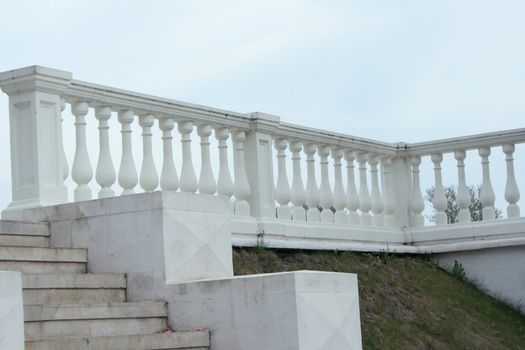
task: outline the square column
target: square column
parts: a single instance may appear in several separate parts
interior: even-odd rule
[[[63,182],[61,107],[61,98],[70,84],[72,77],[71,73],[38,66],[34,66],[0,73],[0,87],[9,97],[10,132],[11,146],[12,202],[2,213],[2,219],[10,218],[11,212],[24,208],[46,206],[67,202],[67,189]]]

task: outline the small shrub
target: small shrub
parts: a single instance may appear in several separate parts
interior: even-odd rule
[[[464,281],[466,279],[466,275],[463,267],[461,263],[456,260],[455,259],[452,271],[452,274],[459,279]]]

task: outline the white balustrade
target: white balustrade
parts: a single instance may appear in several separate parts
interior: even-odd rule
[[[441,167],[441,163],[443,159],[443,155],[440,153],[433,153],[431,156],[431,160],[434,165],[434,175],[435,179],[434,196],[432,202],[433,206],[436,211],[436,216],[435,221],[437,225],[447,224],[447,216],[445,212],[447,205],[447,201],[444,190],[442,179]]]
[[[370,172],[371,182],[371,210],[374,215],[373,218],[373,226],[384,226],[384,218],[383,213],[384,205],[380,190],[377,165],[379,164],[379,155],[373,155],[369,157]]]
[[[227,141],[230,135],[229,129],[224,127],[220,127],[215,129],[215,136],[218,140],[219,160],[219,171],[217,185],[217,192],[219,195],[223,195],[231,198],[234,193],[234,186],[230,172],[228,162],[227,146],[228,147]]]
[[[140,175],[140,185],[145,192],[154,191],[157,187],[159,182],[158,175],[154,162],[152,148],[152,133],[151,129],[154,124],[154,116],[150,114],[144,114],[139,117],[139,123],[143,130],[142,134],[143,142],[143,160]]]
[[[291,141],[290,144],[290,149],[292,152],[293,172],[293,176],[291,190],[291,200],[294,205],[291,212],[293,221],[306,221],[306,212],[304,208],[305,203],[306,199],[306,193],[303,182],[302,178],[301,169],[301,157],[300,153],[303,147],[302,143],[299,141]]]
[[[170,103],[163,99],[73,80],[71,73],[40,67],[30,67],[0,74],[0,87],[9,97],[12,157],[11,161],[13,201],[3,213],[17,213],[20,209],[64,203],[69,199],[65,182],[70,174],[75,184],[74,201],[92,199],[90,186],[93,176],[87,140],[86,119],[90,108],[94,108],[98,126],[99,150],[95,179],[99,186],[98,198],[115,196],[114,185],[117,179],[124,195],[133,193],[138,183],[144,191],[162,190],[228,196],[232,214],[254,218],[238,218],[234,225],[245,227],[255,224],[249,232],[272,235],[277,227],[283,227],[282,235],[309,234],[325,224],[337,223],[326,227],[327,236],[344,228],[343,224],[375,227],[347,228],[350,236],[357,230],[367,232],[394,232],[405,226],[424,227],[423,212],[425,208],[420,181],[431,174],[420,175],[421,156],[432,160],[435,191],[432,203],[436,213],[436,225],[447,225],[447,201],[444,184],[443,154],[453,152],[457,163],[458,178],[456,203],[459,208],[459,222],[466,224],[470,221],[471,194],[466,179],[466,151],[478,150],[481,160],[483,177],[480,200],[483,205],[483,221],[495,220],[495,195],[491,179],[489,160],[491,147],[501,147],[506,159],[506,181],[504,197],[507,202],[507,218],[520,218],[518,176],[514,168],[515,144],[525,143],[525,128],[430,142],[390,144],[347,135],[336,134],[282,122],[279,117],[257,112],[246,114],[194,105],[182,102]],[[70,170],[65,152],[71,145],[64,144],[62,125],[66,101],[71,104],[71,111],[75,119],[75,156]],[[112,157],[110,126],[114,112],[118,110],[118,120],[121,125],[122,151],[118,175]],[[152,128],[156,118],[162,133],[162,167],[159,178],[155,148]],[[197,178],[192,157],[192,138],[195,124],[200,141],[200,173]],[[176,122],[181,136],[182,163],[175,164],[173,137],[172,133]],[[132,149],[142,143],[143,156],[139,175],[136,170]],[[132,127],[136,114],[143,134],[133,136]],[[218,153],[210,149],[210,138],[214,128],[218,146]],[[287,171],[289,146],[293,171],[291,183]],[[277,175],[274,180],[272,142],[276,151]],[[346,161],[346,189],[343,183],[342,158]],[[301,151],[305,154],[306,170],[301,168]],[[333,160],[333,180],[329,163],[330,155]],[[228,150],[230,134],[232,138],[232,151]],[[232,155],[234,164],[231,172],[229,160]],[[358,164],[358,180],[355,171],[355,160]],[[309,228],[305,221],[316,223]],[[180,179],[176,167],[180,166]],[[276,216],[281,222],[273,222]]]
[[[251,191],[249,182],[246,174],[244,152],[244,142],[246,139],[246,132],[242,130],[235,130],[232,135],[234,143],[234,148],[236,156],[234,158],[234,174],[235,180],[234,184],[235,206],[235,214],[238,215],[248,216],[250,213],[250,207],[248,200]]]
[[[346,197],[348,213],[348,223],[354,225],[358,225],[360,222],[360,217],[357,211],[359,209],[360,203],[359,196],[356,187],[355,183],[354,164],[355,156],[355,152],[351,151],[347,151],[345,154],[345,159],[347,162],[347,190]]]
[[[72,112],[75,117],[76,143],[76,147],[72,169],[72,179],[77,185],[74,191],[74,200],[77,201],[90,200],[92,195],[88,184],[91,180],[93,176],[93,172],[89,157],[86,140],[86,122],[85,117],[89,109],[88,103],[84,101],[78,101],[72,104]]]
[[[277,151],[277,161],[278,169],[277,180],[275,188],[275,194],[276,200],[279,204],[279,207],[277,209],[277,218],[287,220],[291,220],[291,210],[288,205],[291,199],[291,192],[286,171],[286,151],[288,144],[288,140],[281,138],[275,138],[274,141],[274,146]]]
[[[469,208],[471,204],[471,198],[466,184],[465,173],[465,165],[464,161],[466,157],[466,152],[463,150],[459,150],[454,152],[454,156],[457,162],[458,176],[458,188],[456,198],[456,203],[460,209],[458,217],[460,223],[469,222],[471,221],[471,216]]]
[[[118,114],[118,119],[122,127],[121,131],[122,137],[122,153],[120,166],[119,170],[118,181],[123,190],[122,195],[134,194],[134,189],[138,182],[138,177],[137,172],[133,158],[131,139],[131,132],[132,134],[131,124],[134,120],[134,113],[130,110],[120,110]]]
[[[424,201],[421,190],[420,181],[420,173],[419,166],[421,163],[421,157],[417,156],[413,156],[408,159],[412,167],[412,185],[410,201],[410,208],[412,215],[412,226],[417,227],[424,227],[424,218],[422,214],[424,207]]]
[[[334,222],[334,215],[332,211],[333,201],[333,195],[331,187],[329,182],[328,169],[328,157],[330,154],[330,147],[326,145],[318,145],[317,153],[318,152],[320,159],[321,177],[319,191],[320,196],[320,200],[319,204],[322,209],[321,214],[321,222],[332,223]]]
[[[514,144],[505,144],[501,147],[506,156],[506,164],[507,176],[505,190],[505,200],[509,203],[507,209],[507,218],[513,218],[520,217],[520,208],[517,204],[520,198],[520,194],[518,186],[515,178],[514,169],[514,161],[513,154],[515,150]]]
[[[162,190],[169,191],[176,191],[179,186],[179,181],[175,166],[173,157],[172,142],[172,131],[174,127],[174,119],[168,118],[164,118],[159,120],[159,127],[162,131],[163,154],[163,158],[160,181],[160,186]]]
[[[307,221],[314,222],[319,222],[320,220],[319,204],[320,200],[319,190],[317,186],[316,178],[315,173],[315,162],[316,144],[308,143],[304,145],[304,151],[306,155],[307,174],[306,195],[306,205],[308,206],[307,215]]]
[[[480,196],[480,200],[484,207],[482,211],[483,221],[495,219],[495,210],[494,206],[495,200],[495,196],[490,177],[489,161],[488,158],[490,154],[490,148],[486,147],[481,147],[478,152],[481,158],[483,181],[482,179],[482,184]]]
[[[392,192],[393,190],[393,185],[391,175],[391,165],[392,161],[390,157],[381,157],[380,161],[382,170],[383,192],[384,214],[384,223],[386,227],[395,228],[397,223],[395,216],[396,209],[396,205],[394,196]]]
[[[334,214],[334,222],[338,224],[347,224],[347,215],[344,210],[347,204],[346,199],[346,194],[343,186],[342,175],[342,165],[341,160],[344,153],[342,149],[337,147],[331,149],[331,154],[334,161],[334,182],[333,201],[333,205],[336,211]]]
[[[178,130],[181,134],[182,154],[182,164],[180,180],[180,189],[182,192],[195,193],[198,188],[198,184],[194,168],[192,159],[191,146],[191,134],[193,130],[193,123],[190,121],[182,121],[178,123]]]
[[[69,168],[66,155],[65,152],[63,140],[62,125],[61,125],[59,129],[59,133],[58,138],[59,136],[60,157],[62,165],[62,175],[63,181],[67,179],[69,175]],[[63,118],[62,116],[65,109],[66,102],[64,98],[61,98],[60,101],[61,116],[60,120],[60,124],[63,124]]]
[[[206,124],[202,125],[198,125],[197,132],[201,139],[200,145],[201,147],[201,169],[199,179],[199,184],[198,188],[200,193],[214,194],[217,188],[211,164],[210,155],[210,144],[209,137],[211,136],[213,129],[211,125]]]
[[[101,106],[96,108],[95,115],[99,122],[99,154],[96,171],[96,180],[101,188],[98,194],[99,198],[111,197],[115,195],[112,186],[116,180],[116,175],[110,150],[109,135],[109,124],[108,122],[111,117],[111,107],[107,106]]]
[[[363,152],[357,152],[356,157],[359,164],[359,176],[360,180],[359,193],[359,209],[361,213],[360,224],[367,226],[370,226],[372,223],[372,218],[369,212],[371,208],[371,199],[367,184],[366,163],[368,161],[368,157],[367,153]]]

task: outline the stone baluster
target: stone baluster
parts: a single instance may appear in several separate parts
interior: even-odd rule
[[[163,153],[163,160],[160,179],[160,188],[165,191],[176,191],[179,185],[179,181],[175,166],[173,157],[172,142],[172,131],[174,127],[174,119],[170,118],[164,118],[159,120],[159,127],[162,131]]]
[[[319,191],[320,195],[320,201],[319,203],[322,209],[321,216],[321,222],[325,222],[334,223],[334,215],[331,209],[333,205],[333,195],[331,187],[329,182],[328,169],[328,157],[330,154],[330,147],[326,145],[319,145],[317,151],[320,157],[321,178],[320,183]]]
[[[217,183],[217,193],[220,195],[224,195],[231,198],[234,193],[234,186],[230,172],[228,162],[228,157],[227,150],[228,146],[227,141],[230,135],[229,129],[224,127],[219,127],[215,129],[215,136],[218,141],[219,159],[219,171]]]
[[[314,222],[320,222],[320,213],[318,208],[320,200],[319,190],[317,186],[315,175],[315,162],[316,144],[304,144],[304,151],[306,155],[307,174],[306,195],[306,203],[308,207],[307,216],[307,221]]]
[[[348,223],[352,225],[358,225],[360,222],[360,218],[357,212],[359,208],[360,204],[359,196],[356,187],[355,183],[354,164],[355,156],[355,152],[351,151],[347,151],[345,154],[345,159],[347,162],[347,190],[346,199],[347,203],[348,215]]]
[[[506,156],[506,162],[507,176],[505,190],[505,199],[509,204],[507,208],[507,217],[510,218],[520,217],[520,207],[516,204],[520,198],[520,194],[519,189],[517,185],[514,173],[513,155],[515,148],[514,144],[506,144],[501,147]]]
[[[154,116],[150,114],[146,114],[139,117],[139,123],[143,130],[142,134],[143,142],[143,160],[140,175],[140,185],[144,190],[148,192],[153,191],[157,188],[159,182],[158,178],[158,174],[156,170],[152,153],[152,133],[151,128],[154,124]]]
[[[213,130],[210,125],[204,124],[206,125],[198,125],[197,132],[201,139],[200,145],[201,147],[201,169],[199,179],[199,184],[198,188],[200,193],[215,194],[217,186],[211,165],[210,156],[210,143],[209,138],[211,135]]]
[[[432,201],[433,207],[437,211],[436,218],[436,225],[440,225],[447,224],[447,216],[445,211],[447,207],[447,202],[442,181],[441,163],[443,159],[443,155],[440,153],[435,153],[431,155],[431,160],[434,165],[435,184],[434,193],[434,197]]]
[[[182,121],[178,123],[178,130],[181,134],[182,154],[182,164],[180,180],[180,189],[182,192],[195,193],[198,188],[198,184],[194,168],[192,159],[191,146],[191,134],[193,130],[193,123],[190,121]]]
[[[482,184],[480,196],[480,200],[484,207],[482,211],[483,221],[491,220],[495,220],[495,207],[494,209],[495,196],[490,177],[489,161],[490,149],[489,147],[481,147],[478,152],[481,158],[483,181],[482,179]]]
[[[93,172],[88,153],[86,139],[86,122],[85,117],[88,112],[88,103],[84,101],[77,101],[72,106],[72,112],[75,117],[76,141],[76,147],[72,169],[72,177],[77,186],[74,192],[74,200],[76,201],[91,200],[91,191],[88,185],[93,176]]]
[[[397,222],[395,216],[396,208],[396,204],[395,199],[393,193],[393,187],[391,175],[391,167],[392,161],[390,157],[383,157],[380,159],[382,171],[383,189],[384,217],[384,223],[386,227],[396,227]]]
[[[383,199],[381,195],[379,182],[378,171],[379,158],[376,154],[369,157],[370,172],[371,184],[371,210],[374,214],[373,219],[373,226],[384,226],[384,217],[383,213],[384,207]]]
[[[288,145],[288,140],[281,138],[275,138],[274,141],[274,146],[277,151],[277,163],[278,169],[277,180],[275,188],[275,198],[279,205],[277,209],[277,218],[287,220],[291,220],[291,210],[288,205],[291,199],[291,192],[286,170],[286,149]]]
[[[306,221],[306,212],[304,208],[306,197],[306,193],[303,182],[301,172],[301,166],[300,162],[301,158],[300,153],[302,149],[302,143],[298,141],[291,141],[290,144],[290,150],[292,151],[293,173],[292,185],[291,190],[291,200],[294,206],[291,213],[294,221]]]
[[[334,161],[334,184],[333,201],[333,205],[336,210],[334,217],[334,222],[340,224],[347,224],[347,215],[344,210],[347,204],[346,198],[346,194],[343,186],[342,175],[342,165],[341,161],[344,151],[340,148],[334,148],[331,150],[331,154]]]
[[[466,157],[466,152],[463,150],[459,150],[454,152],[454,156],[457,162],[458,174],[458,189],[456,199],[456,203],[460,209],[458,217],[460,223],[467,222],[471,222],[471,216],[469,208],[471,204],[471,198],[466,184],[465,173],[465,166],[464,161]]]
[[[121,131],[122,137],[122,155],[118,178],[119,185],[123,188],[122,195],[133,194],[134,192],[134,188],[138,182],[138,177],[132,153],[131,134],[131,124],[134,120],[134,113],[130,110],[121,110],[118,114],[118,119],[122,127]]]
[[[421,157],[417,156],[413,156],[408,159],[412,167],[412,184],[410,204],[410,208],[412,215],[412,226],[417,227],[424,227],[424,218],[422,214],[425,206],[420,184],[420,173],[419,166],[421,163]]]
[[[63,181],[67,179],[69,175],[69,168],[66,155],[65,152],[63,140],[62,126],[61,125],[59,129],[58,127],[59,135],[60,144],[59,142],[62,169],[62,173]],[[66,103],[64,98],[61,98],[60,101],[61,115],[60,120],[60,124],[64,124],[63,123],[62,113],[64,112]]]
[[[250,215],[250,207],[248,200],[251,190],[245,167],[244,144],[246,137],[246,132],[242,130],[235,130],[232,135],[234,143],[234,150],[236,155],[234,158],[234,174],[235,180],[234,185],[235,205],[234,209],[236,215],[241,215],[246,216]]]
[[[366,163],[368,160],[368,155],[364,152],[357,152],[356,157],[359,164],[360,183],[359,190],[359,209],[361,213],[360,223],[363,225],[369,226],[372,224],[372,220],[371,216],[369,212],[371,208],[371,199],[370,194],[368,189],[367,180],[366,169],[367,171]]]
[[[116,175],[110,150],[109,139],[109,124],[108,122],[111,116],[111,108],[108,106],[101,106],[96,108],[95,115],[99,122],[99,142],[100,148],[96,172],[96,180],[101,188],[98,194],[98,198],[103,198],[115,196],[112,186],[116,180]]]

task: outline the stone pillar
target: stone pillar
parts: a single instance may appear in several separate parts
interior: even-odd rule
[[[63,172],[61,116],[61,95],[65,94],[73,78],[71,73],[38,66],[32,66],[26,68],[0,73],[0,86],[3,92],[9,95],[9,104],[11,147],[12,202],[2,213],[2,218],[13,218],[16,210],[23,208],[46,206],[67,202],[67,189],[64,184]]]
[[[24,350],[24,332],[22,290],[21,272],[11,271],[0,271],[0,349],[19,350]]]
[[[251,216],[258,217],[275,218],[275,198],[272,151],[272,132],[280,121],[279,117],[257,112],[251,114],[255,127],[247,135],[245,142],[245,163],[247,176],[249,180],[251,192],[249,199]]]

